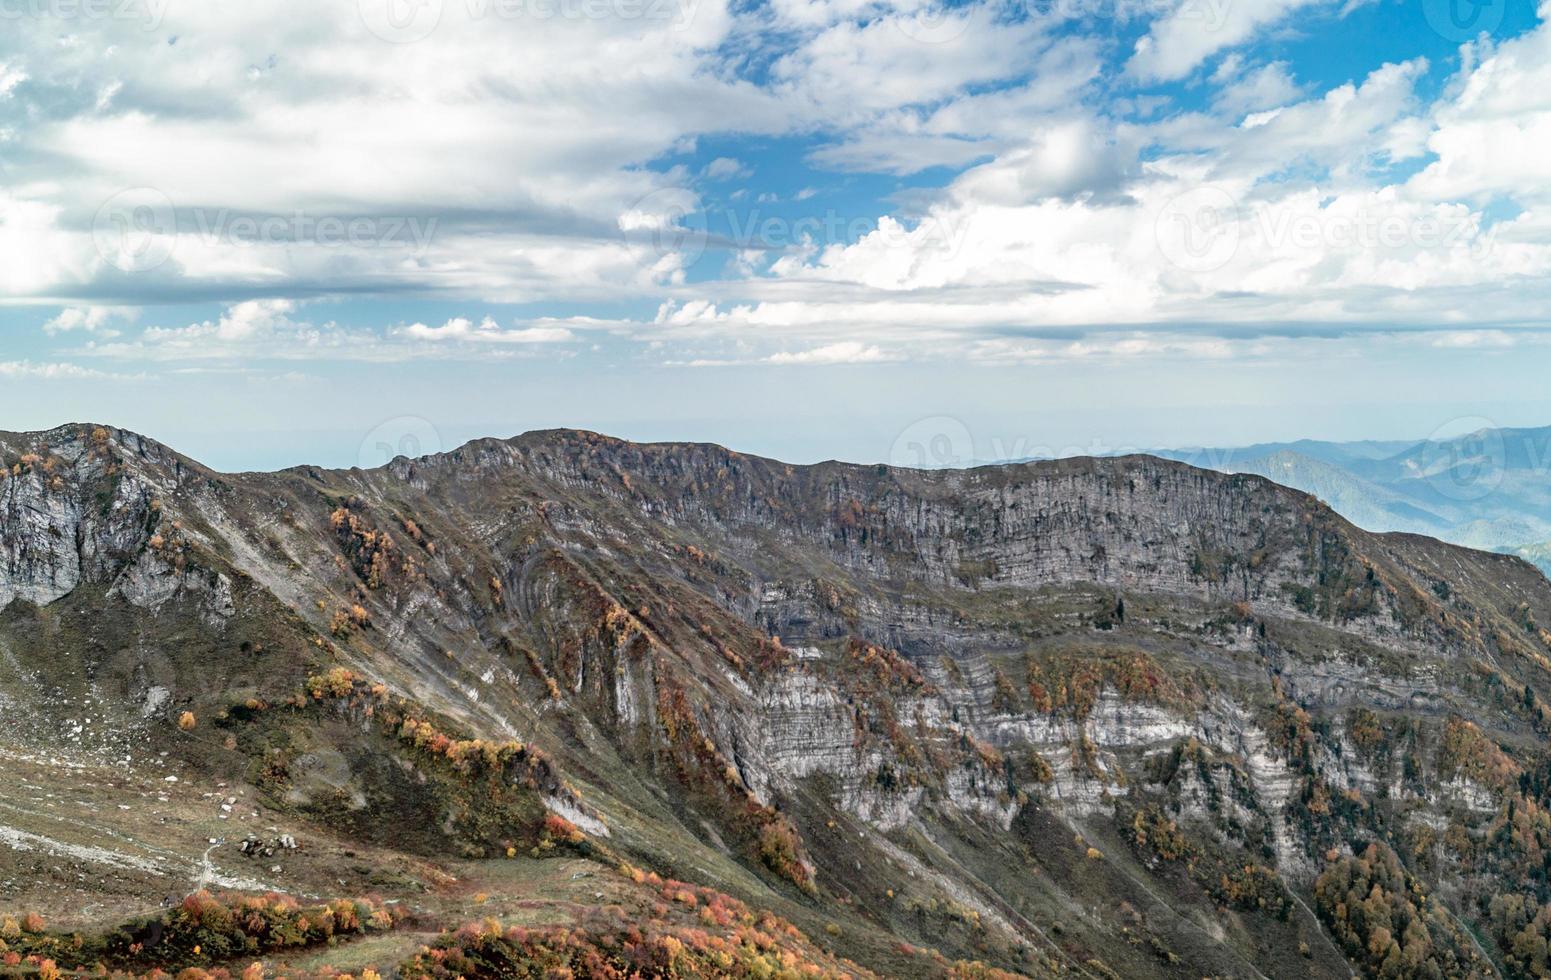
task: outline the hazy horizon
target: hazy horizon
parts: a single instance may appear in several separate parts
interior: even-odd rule
[[[70,424],[110,425],[146,436],[220,472],[266,472],[304,465],[339,468],[379,466],[398,454],[413,457],[449,451],[483,438],[506,439],[549,429],[579,429],[639,443],[713,443],[738,452],[800,465],[830,461],[952,468],[1060,457],[1231,450],[1304,442],[1347,444],[1376,443],[1406,446],[1473,433],[1482,428],[1523,429],[1551,428],[1551,423],[1501,426],[1483,417],[1461,416],[1424,434],[1376,435],[1350,439],[1313,436],[1209,442],[1150,443],[1138,440],[1114,441],[1096,437],[1080,442],[1041,438],[1036,431],[976,429],[957,416],[936,415],[919,418],[890,433],[885,426],[860,426],[836,435],[835,445],[855,445],[854,453],[786,453],[754,444],[778,447],[784,443],[779,434],[761,440],[695,435],[696,425],[684,426],[689,434],[677,435],[667,426],[625,422],[611,425],[536,424],[513,428],[495,424],[438,424],[423,416],[393,416],[364,431],[340,428],[305,431],[205,431],[176,428],[141,428],[108,416],[73,416],[36,424],[0,426],[3,431],[43,431]],[[1212,467],[1232,461],[1212,459],[1194,464]],[[718,427],[708,422],[698,429],[712,431]]]

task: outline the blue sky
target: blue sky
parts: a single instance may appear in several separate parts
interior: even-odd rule
[[[935,5],[925,0],[385,0],[194,4],[179,0],[16,0],[0,10],[0,426],[19,430],[90,418],[142,430],[223,469],[380,462],[382,445],[443,449],[474,436],[569,424],[647,439],[708,439],[797,461],[832,458],[929,462],[1296,438],[1416,438],[1470,419],[1511,426],[1551,423],[1547,277],[1551,264],[1551,36],[1533,5],[1513,0],[1003,0]]]

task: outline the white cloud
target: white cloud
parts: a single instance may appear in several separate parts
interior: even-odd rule
[[[133,308],[92,306],[88,307],[67,307],[54,317],[44,323],[43,328],[46,333],[52,335],[74,331],[80,331],[104,338],[116,337],[120,332],[109,325],[115,322],[129,322],[135,319],[137,313]]]
[[[942,65],[924,74],[912,64],[893,68],[863,67],[859,53],[855,65],[836,65],[828,70],[848,76],[854,69],[864,87],[872,69],[888,73],[887,88],[872,96],[882,108],[869,117],[850,116],[854,121],[840,141],[814,151],[812,160],[828,168],[910,174],[931,167],[961,167],[1019,145],[1031,129],[1084,112],[1082,104],[1104,68],[1100,46],[1089,37],[1047,37],[1038,26],[1002,27],[977,7],[965,14],[964,31],[947,42]],[[930,57],[944,45],[914,42],[895,20],[893,38],[874,25],[877,36],[891,42],[879,46],[887,52],[903,38],[905,55]],[[813,85],[820,99],[843,93],[841,77],[826,86]],[[987,78],[1019,78],[1018,84],[1003,87],[983,84]],[[824,54],[810,51],[802,55],[822,65]],[[803,86],[788,84],[788,92],[805,93]],[[1016,45],[1015,52],[1002,50],[1008,41]]]
[[[7,99],[17,87],[28,79],[27,72],[7,61],[0,61],[0,99]]]
[[[1519,38],[1493,46],[1466,46],[1463,66],[1434,112],[1432,131],[1426,135],[1426,149],[1437,157],[1408,183],[1409,192],[1433,198],[1458,198],[1484,203],[1501,194],[1529,205],[1551,205],[1551,102],[1551,28],[1544,24]]]
[[[264,337],[271,337],[280,332],[294,330],[299,326],[288,318],[296,309],[296,302],[286,299],[244,301],[233,306],[219,319],[179,328],[150,327],[143,333],[143,340],[157,344],[182,345],[202,342],[214,346],[240,344]]]
[[[874,363],[897,359],[877,347],[853,341],[846,341],[798,352],[779,352],[764,359],[767,363],[779,365],[821,365]]]
[[[524,327],[504,328],[488,317],[478,321],[456,316],[436,327],[420,323],[382,328],[345,326],[333,321],[314,323],[299,315],[302,304],[290,299],[251,300],[232,305],[218,318],[180,326],[149,326],[132,338],[92,340],[80,353],[103,358],[198,363],[198,370],[235,370],[240,363],[258,360],[313,360],[394,363],[426,358],[477,359],[517,356],[519,350],[557,344],[576,339],[575,329],[600,329],[608,324],[582,317],[563,320],[544,319]]]
[[[825,27],[776,60],[770,70],[773,93],[805,117],[832,125],[863,142],[917,135],[923,115],[972,97],[977,89],[1026,78],[1053,50],[1067,45],[1047,37],[1048,19],[1009,20],[1000,16],[997,4],[978,2],[958,6],[906,4],[868,19],[838,21]],[[918,17],[927,9],[933,11],[926,36],[922,34]],[[1077,40],[1071,46],[1084,48],[1087,43]]]
[[[704,169],[704,175],[713,181],[724,181],[751,175],[752,171],[737,159],[729,157],[718,157],[710,162]]]
[[[1136,166],[1136,145],[1128,145],[1093,118],[1059,120],[1031,132],[1025,145],[999,155],[996,160],[971,170],[955,181],[955,194],[991,203],[1013,205],[1034,202],[1050,197],[1113,193]]]
[[[1212,76],[1212,82],[1218,87],[1213,99],[1214,110],[1226,114],[1246,114],[1280,107],[1298,100],[1302,90],[1295,80],[1287,63],[1277,62],[1248,67],[1238,55],[1234,54],[1222,59]]]
[[[610,18],[561,23],[471,17],[469,5],[448,4],[438,33],[419,44],[387,45],[368,32],[353,8],[282,0],[235,10],[170,5],[160,32],[85,21],[67,40],[29,20],[0,37],[0,132],[11,132],[0,196],[0,293],[65,308],[44,329],[96,356],[166,360],[563,356],[586,331],[609,331],[660,347],[662,357],[807,365],[948,352],[1036,358],[1221,353],[1219,340],[1187,337],[1152,347],[1117,324],[1178,338],[1184,329],[1290,322],[1332,327],[1383,323],[1451,330],[1478,320],[1504,325],[1542,316],[1551,261],[1551,30],[1463,49],[1459,72],[1435,98],[1425,59],[1392,63],[1322,91],[1248,42],[1334,9],[1310,0],[1189,0],[1154,19],[1121,74],[1108,38],[1079,19],[1001,17],[988,1],[949,6],[935,23],[920,19],[925,0],[778,0],[764,9],[704,0],[680,23]],[[700,182],[749,179],[741,204],[860,201],[844,233],[798,237],[788,249],[741,249],[692,233]],[[938,166],[952,172],[906,182],[888,214],[851,187],[892,184],[801,174],[789,185],[762,186],[745,160],[767,136],[804,141],[812,167],[903,176]],[[408,291],[434,294],[452,308],[395,326],[310,321],[310,299]],[[456,311],[502,303],[626,304],[662,304],[657,317],[477,319]],[[134,333],[117,304],[276,294]],[[140,273],[116,269],[98,238],[135,230],[156,218],[167,260]],[[97,213],[126,186],[165,194],[171,213]],[[1218,262],[1190,254],[1191,237],[1232,236]],[[365,221],[363,236],[323,242],[317,223]],[[276,219],[272,235],[234,232],[243,220]],[[1176,79],[1187,84],[1148,93],[1136,84]],[[1227,207],[1180,211],[1203,194]],[[727,155],[688,158],[709,145]]]
[[[1280,22],[1295,11],[1313,4],[1318,0],[1186,0],[1154,22],[1145,36],[1138,41],[1126,67],[1128,72],[1146,82],[1171,81],[1186,77],[1213,54],[1249,40],[1262,29]]]
[[[67,362],[36,362],[28,360],[0,361],[0,377],[16,380],[72,381],[132,381],[145,380],[148,375],[106,372]]]
[[[1519,339],[1507,331],[1492,329],[1493,330],[1453,331],[1432,334],[1431,345],[1438,348],[1452,349],[1503,348],[1515,347]]]
[[[673,14],[551,20],[474,14],[472,5],[448,4],[435,36],[417,44],[387,44],[366,30],[354,3],[330,6],[281,0],[222,15],[204,5],[170,4],[156,32],[109,19],[81,19],[64,45],[46,17],[9,19],[0,49],[8,80],[25,64],[29,83],[0,104],[0,129],[14,117],[17,142],[0,198],[0,260],[26,251],[25,262],[0,261],[0,288],[15,297],[122,296],[139,302],[283,289],[295,295],[431,289],[508,301],[628,295],[658,282],[660,256],[621,241],[616,218],[660,186],[684,183],[684,174],[654,172],[643,165],[733,117],[750,132],[784,132],[794,113],[768,92],[711,71],[713,51],[731,24],[723,0],[697,0],[686,22],[679,4],[636,5]],[[153,269],[126,278],[97,248],[93,228],[113,234],[115,216],[98,210],[124,188],[154,187],[171,204],[158,221],[171,254]],[[261,242],[226,230],[244,220],[298,219],[299,229]],[[320,242],[319,223],[370,223],[365,244]],[[387,230],[435,217],[436,234],[407,248]]]
[[[1435,332],[1446,325],[1536,322],[1551,294],[1551,201],[1538,204],[1550,183],[1545,154],[1520,153],[1489,174],[1483,154],[1469,153],[1456,187],[1435,164],[1409,180],[1390,178],[1394,164],[1415,158],[1423,146],[1450,146],[1450,126],[1500,126],[1509,142],[1540,123],[1522,77],[1504,71],[1529,59],[1527,40],[1508,44],[1464,74],[1443,101],[1425,105],[1415,91],[1428,66],[1422,59],[1379,67],[1365,79],[1304,98],[1291,91],[1291,75],[1277,66],[1228,65],[1219,76],[1229,94],[1211,113],[1180,114],[1147,124],[1107,124],[1097,118],[1053,120],[953,180],[911,223],[884,217],[870,233],[783,256],[749,278],[680,289],[651,324],[625,325],[641,335],[698,345],[720,338],[786,349],[799,338],[817,352],[840,342],[920,356],[953,355],[1021,359],[1144,356],[1227,357],[1263,351],[1255,329],[1317,330],[1336,337],[1374,325],[1420,327],[1439,345],[1490,347],[1507,338],[1483,331]],[[1525,210],[1494,224],[1468,192],[1483,187],[1520,201]],[[1490,72],[1513,103],[1486,105],[1478,72]],[[1116,324],[1146,324],[1161,339],[1105,333]],[[1241,110],[1270,100],[1283,103],[1243,121]],[[1077,341],[1041,335],[1081,333]],[[1186,327],[1218,336],[1188,337]]]
[[[567,328],[556,326],[535,326],[513,329],[501,328],[491,317],[485,317],[477,324],[467,318],[454,318],[437,327],[416,323],[393,331],[396,335],[418,340],[438,342],[452,341],[497,344],[542,344],[563,342],[575,339],[575,335]]]

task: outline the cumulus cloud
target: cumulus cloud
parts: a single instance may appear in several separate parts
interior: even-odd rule
[[[219,317],[179,326],[150,325],[133,338],[95,340],[80,352],[97,357],[134,360],[202,362],[198,370],[236,370],[235,365],[250,360],[325,360],[394,363],[427,358],[474,359],[513,356],[521,349],[562,343],[576,339],[575,329],[597,328],[605,324],[580,317],[562,321],[546,320],[519,327],[502,327],[489,317],[476,321],[466,317],[453,317],[436,327],[421,323],[393,326],[346,326],[334,321],[315,322],[303,314],[303,304],[291,299],[247,300],[228,307]]]
[[[572,340],[576,336],[567,328],[555,326],[537,326],[509,329],[501,327],[489,316],[476,323],[466,317],[452,318],[439,326],[434,327],[419,323],[399,328],[394,334],[412,339],[439,342],[453,341],[498,344],[547,344]]]
[[[219,319],[175,328],[152,326],[143,333],[142,340],[148,344],[175,347],[205,346],[217,353],[222,347],[247,344],[255,340],[272,338],[281,333],[299,334],[303,326],[289,319],[297,307],[294,301],[287,299],[245,301],[232,306]]]
[[[1408,192],[1434,199],[1463,199],[1483,204],[1500,195],[1528,205],[1551,205],[1551,165],[1544,150],[1551,144],[1551,28],[1544,24],[1524,36],[1498,44],[1466,45],[1463,69],[1452,80],[1446,95],[1435,108],[1424,146],[1435,158],[1408,182]]]
[[[1262,30],[1281,21],[1297,10],[1314,4],[1319,0],[1185,0],[1151,25],[1147,34],[1136,43],[1134,51],[1126,66],[1128,72],[1145,82],[1173,81],[1187,76],[1213,54],[1246,42]]]
[[[137,313],[133,308],[92,306],[88,307],[67,307],[54,317],[44,323],[43,330],[50,335],[79,331],[104,338],[116,336],[120,333],[109,325],[118,322],[128,322],[135,319]]]
[[[867,345],[853,341],[846,341],[797,352],[779,352],[766,358],[767,363],[779,365],[819,365],[873,363],[896,359],[876,346]]]
[[[0,61],[0,99],[5,99],[11,96],[12,92],[22,83],[26,81],[28,77],[25,71],[7,61]]]
[[[1467,69],[1440,102],[1423,103],[1416,89],[1428,66],[1423,59],[1381,66],[1361,80],[1305,97],[1280,65],[1228,64],[1222,72],[1224,99],[1214,115],[1177,116],[1142,125],[1073,118],[1032,130],[1020,144],[954,178],[913,223],[884,218],[871,233],[777,260],[757,283],[720,283],[714,304],[683,297],[659,314],[657,326],[678,336],[800,336],[822,347],[842,336],[861,346],[885,342],[909,351],[978,351],[1002,357],[1063,358],[1179,353],[1208,358],[1255,349],[1243,338],[1155,342],[1144,337],[1008,342],[999,335],[1152,323],[1164,337],[1172,330],[1253,323],[1328,324],[1335,334],[1367,324],[1418,326],[1532,320],[1551,294],[1541,283],[1551,270],[1545,223],[1533,209],[1493,222],[1470,195],[1479,188],[1533,203],[1547,185],[1544,158],[1524,152],[1488,171],[1485,154],[1472,150],[1495,120],[1510,141],[1538,124],[1536,80],[1509,71],[1530,62],[1535,40],[1524,39]],[[1444,156],[1409,179],[1391,177],[1395,164],[1417,158],[1425,146]],[[1448,336],[1440,342],[1486,346],[1502,338],[1486,333]],[[1274,103],[1276,108],[1241,118],[1244,108]],[[1486,105],[1494,88],[1504,102]],[[1468,126],[1473,141],[1452,131]]]
[[[1276,108],[1299,100],[1302,90],[1296,81],[1289,65],[1281,61],[1249,66],[1241,56],[1233,54],[1224,57],[1212,74],[1212,81],[1217,88],[1213,98],[1213,106],[1217,111],[1227,114],[1243,114]]]
[[[1348,82],[1317,87],[1256,42],[1302,18],[1338,16],[1316,0],[1193,0],[1177,5],[1125,5],[1144,36],[1122,54],[1080,18],[1002,16],[988,1],[934,7],[921,0],[779,0],[757,9],[716,0],[664,7],[673,17],[529,23],[450,3],[434,33],[414,45],[384,42],[354,8],[279,0],[236,10],[171,4],[156,31],[86,20],[65,40],[41,20],[17,20],[0,39],[0,132],[8,171],[0,189],[0,293],[60,309],[43,330],[96,356],[166,360],[562,356],[588,332],[628,338],[666,359],[786,365],[865,362],[920,355],[1050,358],[1215,355],[1253,349],[1251,340],[1186,337],[1245,323],[1501,329],[1542,316],[1551,267],[1551,30],[1465,47],[1453,78],[1421,57],[1377,66]],[[771,212],[860,200],[838,232],[796,236],[775,250],[717,238],[699,225],[707,184],[733,181]],[[341,323],[309,316],[331,299],[404,292],[443,304],[421,322]],[[230,304],[138,329],[131,308],[182,299]],[[755,153],[781,139],[798,146],[805,172],[786,184]],[[518,320],[463,315],[498,303],[531,305]],[[1434,332],[1437,343],[1489,345],[1490,334]],[[881,205],[851,188],[898,185]]]
[[[28,77],[0,106],[0,127],[18,121],[1,211],[30,209],[28,224],[0,220],[0,256],[13,232],[32,257],[0,274],[0,284],[16,296],[99,296],[112,289],[142,301],[277,290],[299,295],[375,290],[452,290],[516,301],[557,295],[618,294],[649,286],[659,257],[620,241],[616,217],[657,188],[677,180],[641,167],[721,119],[736,118],[753,132],[787,127],[790,112],[766,92],[703,72],[730,22],[719,0],[696,3],[690,22],[651,15],[535,22],[450,3],[434,35],[417,44],[390,44],[368,30],[354,3],[332,7],[283,0],[237,12],[217,12],[203,5],[168,5],[159,31],[110,19],[82,19],[64,44],[49,18],[11,18],[0,44],[6,79]],[[164,257],[126,277],[102,240],[155,222]],[[164,204],[148,212],[113,208],[124,188],[153,188]],[[409,236],[404,229],[433,219],[435,235]],[[595,71],[602,53],[631,72]]]
[[[704,170],[704,175],[713,181],[724,181],[749,175],[753,172],[737,159],[729,157],[718,157],[709,163]]]

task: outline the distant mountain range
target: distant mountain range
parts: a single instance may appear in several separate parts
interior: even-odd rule
[[[1203,447],[1156,451],[1156,455],[1227,473],[1252,473],[1318,496],[1345,517],[1368,530],[1422,533],[1465,546],[1520,555],[1551,574],[1551,427],[1484,429],[1451,439],[1408,442],[1328,442],[1309,440],[1234,448]]]

